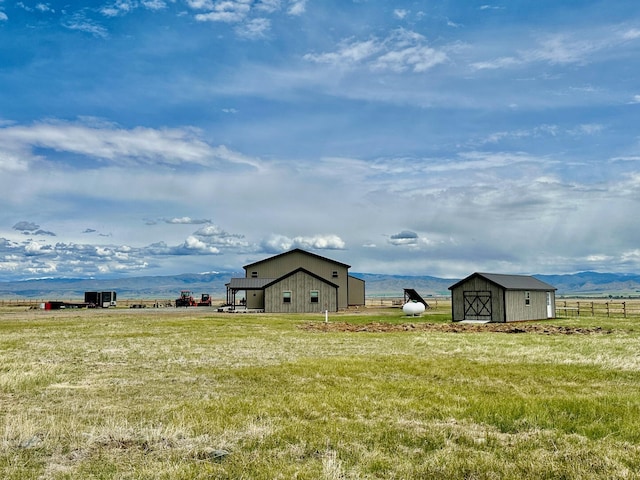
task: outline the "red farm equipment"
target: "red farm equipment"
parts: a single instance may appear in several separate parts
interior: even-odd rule
[[[200,301],[197,304],[197,306],[212,306],[212,300],[209,294],[202,294],[201,297]]]
[[[175,307],[185,307],[196,306],[197,304],[193,297],[191,291],[187,290],[182,290],[179,298],[175,300]]]
[[[179,298],[175,300],[175,306],[178,307],[203,306],[212,306],[212,300],[209,294],[202,294],[200,300],[198,301],[195,299],[191,291],[187,290],[182,290]]]

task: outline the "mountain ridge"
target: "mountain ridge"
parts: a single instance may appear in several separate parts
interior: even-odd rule
[[[195,294],[208,293],[215,298],[226,298],[226,285],[232,277],[244,276],[244,272],[209,272],[207,273],[186,273],[177,275],[128,277],[111,279],[55,278],[37,279],[8,282],[0,282],[0,299],[20,298],[53,300],[63,298],[82,298],[85,291],[116,291],[119,299],[176,299],[181,290],[189,289]],[[557,295],[566,295],[623,296],[640,295],[640,274],[585,271],[571,274],[534,274],[533,276],[557,288]],[[405,288],[413,288],[424,296],[449,296],[448,288],[461,279],[427,276],[398,275],[354,272],[352,275],[365,281],[366,295],[370,297],[392,296],[401,297]]]

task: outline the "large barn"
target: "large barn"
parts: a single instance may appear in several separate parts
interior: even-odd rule
[[[227,285],[227,303],[235,308],[239,303],[249,309],[277,313],[303,313],[322,312],[326,310],[334,312],[352,306],[365,305],[365,281],[349,275],[349,265],[299,249],[295,249],[245,266],[245,277],[232,279]],[[244,297],[237,299],[240,292],[244,292]]]
[[[452,321],[505,322],[535,320],[555,318],[555,294],[556,288],[531,276],[484,273],[477,272],[449,287],[452,297]]]

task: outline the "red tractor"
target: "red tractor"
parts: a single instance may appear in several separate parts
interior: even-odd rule
[[[203,294],[201,295],[201,299],[197,304],[197,306],[212,306],[212,300],[209,294]]]
[[[183,307],[198,306],[190,290],[182,290],[179,298],[175,300],[175,307]]]
[[[202,294],[200,300],[198,301],[195,299],[191,291],[187,290],[182,290],[180,298],[175,300],[175,306],[178,307],[204,306],[212,306],[212,300],[209,294]]]

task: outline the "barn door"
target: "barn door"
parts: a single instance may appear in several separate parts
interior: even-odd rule
[[[491,291],[464,291],[464,320],[477,320],[492,321],[492,312]]]

